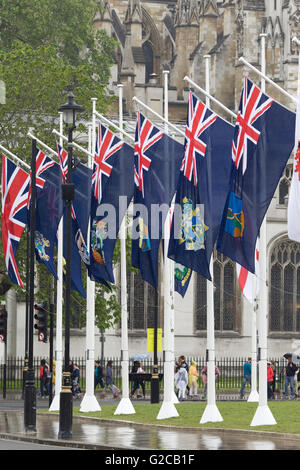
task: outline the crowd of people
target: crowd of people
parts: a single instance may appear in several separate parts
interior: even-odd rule
[[[296,365],[292,360],[292,355],[287,357],[287,365],[283,368],[284,380],[284,398],[288,400],[290,396],[291,400],[297,398],[300,385],[298,387],[298,382],[300,382],[300,364]],[[278,370],[276,370],[276,361],[272,360],[267,362],[267,383],[268,399],[274,399],[276,390],[276,382],[278,378]],[[251,373],[252,369],[251,358],[247,358],[249,359],[244,363],[243,372],[243,379],[242,386],[240,392],[240,398],[244,398],[244,390],[247,383],[251,384]],[[290,395],[288,394],[290,389]]]
[[[200,383],[200,375],[203,386],[203,390],[202,399],[206,399],[207,391],[207,364],[198,371],[197,364],[193,359],[189,366],[184,356],[182,354],[175,363],[175,387],[177,396],[180,401],[186,400],[187,398],[194,399],[198,397],[198,391]],[[113,369],[113,361],[109,360],[104,368],[99,361],[95,361],[94,378],[94,390],[100,385],[101,391],[101,398],[105,398],[108,392],[112,393],[113,398],[118,398],[120,394],[119,388],[114,384]],[[290,398],[294,400],[298,396],[300,377],[300,364],[295,364],[292,360],[292,354],[287,359],[287,363],[283,370],[284,378],[284,398],[288,399],[290,390]],[[44,398],[54,392],[56,363],[53,359],[52,372],[50,374],[50,367],[48,362],[42,358],[40,365],[40,388],[37,395]],[[145,398],[145,379],[142,377],[145,372],[140,361],[134,361],[131,372],[133,378],[131,387],[130,398]],[[278,372],[275,361],[271,360],[267,364],[267,381],[268,399],[274,399],[276,391],[276,382],[278,379]],[[72,392],[73,398],[77,399],[82,397],[82,392],[80,386],[80,372],[78,364],[74,363],[70,359],[69,370],[71,376]],[[244,398],[244,391],[247,383],[251,386],[252,363],[250,356],[245,362],[243,368],[243,379],[240,391],[240,399]],[[220,376],[219,368],[215,365],[215,380]]]
[[[190,366],[188,365],[184,356],[180,356],[177,361],[175,367],[175,388],[177,389],[176,393],[180,402],[189,397],[193,399],[198,397],[199,374],[197,368],[197,363],[192,360]],[[200,371],[202,383],[204,385],[204,389],[202,399],[206,399],[207,389],[207,364]],[[216,379],[220,376],[220,372],[217,366],[215,366],[215,377]]]

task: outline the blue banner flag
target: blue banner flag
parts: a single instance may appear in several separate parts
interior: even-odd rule
[[[91,181],[93,171],[81,163],[72,170],[72,181],[75,186],[75,198],[73,202],[72,213],[72,238],[71,261],[71,289],[78,291],[86,299],[86,294],[82,283],[81,260],[85,263],[89,261],[89,255],[86,244],[90,209]],[[66,252],[66,210],[64,210],[64,241],[63,245],[64,257]]]
[[[128,145],[120,139],[103,125],[99,124],[96,146],[96,152],[93,172],[91,206],[90,259],[89,274],[91,279],[98,282],[108,281],[114,283],[115,281],[113,271],[113,255],[117,236],[128,207],[133,196],[134,188],[134,161],[133,148]]]
[[[140,270],[142,279],[157,288],[158,282],[158,259],[159,247],[163,232],[164,223],[176,189],[178,182],[183,154],[183,146],[162,132],[140,113],[138,113],[136,129],[135,146],[135,162],[134,175],[135,183],[133,217],[132,265]],[[158,213],[161,206],[161,214]]]
[[[234,127],[207,108],[197,97],[190,93],[188,109],[184,155],[181,173],[176,195],[176,204],[175,209],[181,209],[177,215],[174,211],[169,245],[168,256],[176,262],[199,273],[211,281],[209,267],[210,261],[219,230],[220,222],[229,187],[231,168],[231,160],[230,156]]]
[[[255,273],[255,249],[257,236],[265,215],[288,159],[293,149],[295,141],[295,114],[273,100],[266,95],[245,76],[244,83],[232,146],[232,165],[231,182],[224,211],[219,235],[217,243],[217,250],[223,253],[244,267],[250,272]]]
[[[35,238],[35,249],[37,261],[44,264],[57,280],[57,275],[54,260],[54,248],[56,243],[58,226],[63,213],[63,204],[61,190],[61,178],[59,165],[37,148],[36,163],[36,215]],[[31,194],[31,186],[29,192]]]

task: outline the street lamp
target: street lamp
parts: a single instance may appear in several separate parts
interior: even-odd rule
[[[59,111],[63,113],[63,117],[68,133],[68,166],[67,183],[62,184],[62,198],[66,203],[66,284],[65,307],[65,339],[64,368],[62,384],[62,390],[60,394],[60,409],[59,430],[58,437],[64,439],[68,439],[72,438],[72,409],[73,405],[72,401],[71,378],[69,369],[70,353],[70,314],[71,292],[71,257],[72,235],[72,218],[71,214],[72,206],[75,196],[75,187],[72,183],[72,169],[74,165],[72,144],[73,140],[73,132],[76,127],[76,113],[83,112],[83,107],[74,102],[74,94],[70,91],[68,95],[68,102],[60,106]]]

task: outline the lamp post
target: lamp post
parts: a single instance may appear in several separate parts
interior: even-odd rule
[[[59,430],[58,437],[64,439],[68,439],[72,438],[72,399],[71,380],[69,368],[70,352],[70,314],[71,292],[71,256],[72,234],[72,218],[71,214],[72,206],[75,196],[75,187],[72,182],[73,150],[72,146],[73,142],[73,132],[76,127],[76,112],[83,112],[83,107],[74,102],[74,94],[70,91],[68,95],[68,102],[60,106],[59,111],[63,113],[64,120],[68,133],[68,166],[67,183],[62,184],[62,197],[66,204],[66,284],[65,307],[65,340],[64,363],[64,369],[62,383],[62,389],[60,395],[60,407]]]

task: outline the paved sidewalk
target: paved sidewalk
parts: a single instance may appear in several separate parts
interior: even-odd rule
[[[62,447],[66,450],[72,448],[87,450],[101,450],[106,451],[126,449],[131,450],[259,450],[291,450],[300,449],[300,436],[278,434],[273,432],[249,431],[236,431],[217,429],[190,429],[176,428],[159,424],[155,426],[143,424],[131,423],[127,421],[114,421],[91,418],[84,414],[79,417],[73,415],[72,440],[66,440],[58,439],[59,423],[59,418],[58,414],[37,413],[36,425],[37,433],[25,433],[24,428],[24,417],[22,409],[4,410],[0,402],[0,439],[24,441]]]

